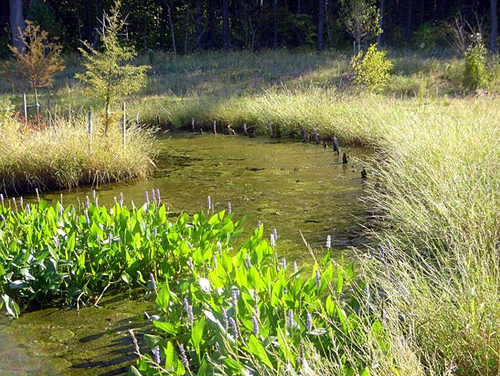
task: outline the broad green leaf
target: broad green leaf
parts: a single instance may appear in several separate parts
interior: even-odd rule
[[[248,342],[249,350],[271,369],[274,369],[273,365],[270,360],[266,351],[264,348],[254,335],[251,335]]]
[[[177,334],[177,330],[173,324],[165,322],[158,321],[154,320],[153,323],[155,326],[156,327],[170,334],[175,335]]]

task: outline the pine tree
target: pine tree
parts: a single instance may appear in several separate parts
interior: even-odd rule
[[[100,39],[102,46],[102,50],[95,49],[87,42],[83,40],[84,48],[79,49],[86,60],[84,64],[86,71],[75,75],[76,78],[90,85],[89,91],[103,102],[105,110],[105,134],[107,134],[110,122],[110,116],[111,110],[118,100],[122,97],[136,92],[144,86],[146,81],[146,71],[150,66],[136,66],[124,63],[136,57],[137,53],[133,47],[122,44],[119,39],[120,33],[126,24],[120,14],[120,0],[115,2],[110,14],[104,15],[100,32]]]

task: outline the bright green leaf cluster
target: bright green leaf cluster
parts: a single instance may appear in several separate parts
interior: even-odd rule
[[[353,75],[353,81],[356,86],[368,91],[377,92],[381,92],[385,87],[390,76],[390,71],[393,67],[392,61],[387,58],[385,52],[378,50],[375,44],[372,44],[366,52],[361,51],[351,59],[350,68]]]
[[[105,119],[106,117],[105,130],[106,134],[110,120],[110,111],[118,99],[122,97],[136,92],[144,86],[146,81],[146,70],[150,68],[149,66],[136,66],[123,63],[132,59],[137,55],[133,47],[122,44],[119,39],[120,34],[126,24],[121,18],[119,12],[120,2],[116,1],[114,7],[109,15],[105,15],[100,36],[100,41],[102,45],[101,50],[96,49],[86,42],[83,41],[85,48],[79,48],[86,61],[84,62],[85,72],[74,75],[76,78],[90,85],[90,93],[102,101],[105,107]]]

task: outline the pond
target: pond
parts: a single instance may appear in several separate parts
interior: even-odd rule
[[[332,245],[339,255],[348,253],[349,247],[360,243],[360,230],[356,218],[363,215],[364,209],[359,199],[364,188],[360,173],[363,162],[370,157],[364,150],[349,149],[350,164],[346,165],[330,148],[284,140],[207,134],[165,133],[158,142],[159,154],[154,178],[148,181],[102,186],[97,191],[100,205],[109,205],[123,192],[126,204],[132,200],[136,206],[145,202],[145,192],[160,188],[162,202],[167,203],[173,216],[180,212],[194,213],[206,207],[209,195],[217,210],[223,210],[229,201],[236,217],[246,217],[246,229],[255,227],[260,220],[268,233],[276,227],[279,235],[278,246],[281,253],[300,262],[307,262],[308,255],[302,237],[315,249],[321,250],[328,234],[332,236]],[[123,373],[133,358],[133,346],[128,333],[129,328],[148,327],[144,313],[154,306],[142,297],[126,295],[103,299],[102,308],[91,307],[80,309],[46,309],[23,314],[19,320],[11,321],[0,317],[0,374],[15,375],[31,374],[44,375],[62,374],[109,375]],[[42,197],[48,201],[63,200],[64,204],[77,204],[93,194],[91,189],[85,188],[64,192],[53,192]]]

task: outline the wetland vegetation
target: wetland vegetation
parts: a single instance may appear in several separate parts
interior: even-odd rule
[[[499,310],[500,127],[500,66],[496,49],[496,0],[489,4],[490,53],[486,49],[484,25],[461,1],[442,1],[465,10],[456,17],[433,5],[433,16],[442,23],[419,23],[412,40],[412,4],[409,0],[406,48],[398,47],[397,18],[391,11],[408,2],[355,0],[339,2],[337,21],[355,41],[355,55],[347,53],[347,36],[334,29],[332,3],[319,1],[320,8],[299,8],[296,14],[312,16],[331,21],[318,39],[318,50],[278,48],[278,28],[296,30],[287,23],[278,26],[278,6],[231,8],[231,19],[241,21],[247,38],[233,38],[236,44],[251,51],[229,51],[228,13],[222,12],[222,51],[210,51],[215,37],[208,20],[214,9],[196,1],[194,38],[186,31],[183,56],[176,51],[175,23],[191,9],[176,1],[169,2],[160,18],[173,37],[169,52],[145,51],[129,66],[123,61],[135,55],[134,50],[120,44],[119,32],[96,34],[112,40],[99,46],[87,44],[86,62],[71,53],[56,64],[52,90],[43,93],[33,83],[37,115],[24,118],[13,111],[22,108],[22,97],[7,80],[0,82],[2,105],[0,112],[0,288],[2,309],[21,321],[3,320],[0,324],[11,338],[0,337],[7,348],[16,347],[14,337],[25,316],[46,338],[36,337],[36,343],[49,352],[53,345],[101,341],[103,332],[124,345],[123,367],[108,370],[136,375],[289,374],[358,375],[496,375],[500,370]],[[104,304],[110,324],[94,334],[55,325],[38,327],[43,312],[71,323],[58,307],[68,307],[69,314],[94,316],[106,322],[92,307]],[[111,294],[141,295],[135,308],[112,316]],[[41,191],[99,184],[105,205],[85,187],[68,195]],[[388,21],[388,41],[399,48],[369,46],[384,28],[384,15],[395,16]],[[108,367],[107,358],[93,367],[93,351],[86,359],[73,358],[72,369]],[[131,24],[129,38],[138,43],[155,40],[158,28],[145,35]],[[342,50],[325,50],[323,34],[337,37]],[[349,157],[345,165],[331,149],[335,137]],[[283,47],[298,47],[310,45],[284,38]],[[287,2],[280,7],[282,20],[292,17]],[[274,143],[288,138],[321,145]],[[486,2],[478,1],[475,9],[486,18]],[[352,26],[361,19],[371,24],[365,31]],[[94,114],[94,133],[89,134],[88,110]],[[198,14],[207,15],[207,36],[197,28],[205,19]],[[459,53],[447,49],[444,41],[453,39]],[[427,18],[426,1],[421,1],[420,20]],[[225,203],[241,196],[235,212]],[[259,11],[263,17],[258,29],[251,28]],[[127,118],[121,119],[120,101],[126,102]],[[155,182],[167,185],[167,195],[158,191]],[[133,190],[132,202],[118,192]],[[226,152],[225,148],[239,149],[243,157]],[[101,29],[105,31],[113,18],[105,18]],[[357,220],[345,220],[350,207]],[[189,136],[174,136],[179,130],[190,131]],[[267,222],[275,223],[278,230],[268,231]],[[263,36],[274,30],[268,45]],[[69,358],[70,348],[57,353]],[[54,365],[60,373],[68,365]],[[29,191],[32,196],[11,197]],[[208,206],[199,211],[208,194]],[[307,27],[297,35],[310,35]]]

